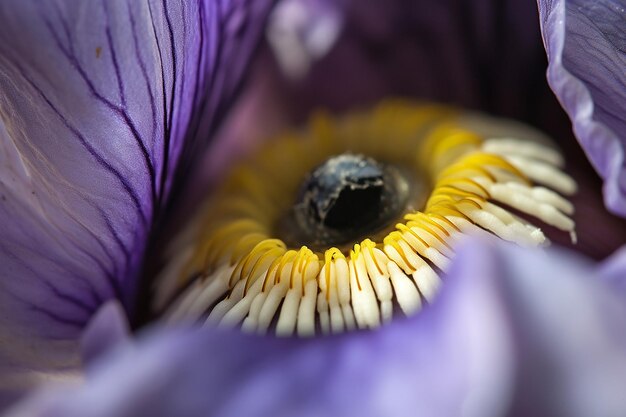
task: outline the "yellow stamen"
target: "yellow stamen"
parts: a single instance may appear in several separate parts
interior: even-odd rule
[[[567,194],[575,189],[574,181],[561,171],[562,159],[557,151],[545,145],[522,138],[487,138],[474,131],[466,121],[473,118],[453,108],[394,100],[383,103],[373,110],[336,118],[326,113],[316,114],[304,132],[290,132],[269,143],[232,172],[189,231],[176,240],[176,246],[186,248],[185,256],[176,258],[176,268],[167,268],[159,279],[159,301],[189,285],[167,315],[172,321],[191,317],[214,306],[206,322],[218,322],[222,325],[240,325],[248,331],[265,332],[277,317],[276,332],[282,335],[312,336],[316,331],[316,322],[324,333],[377,326],[391,317],[394,297],[404,313],[416,311],[434,298],[441,281],[438,274],[446,270],[458,236],[472,232],[491,233],[520,244],[541,244],[544,240],[541,231],[525,223],[497,204],[505,204],[574,235],[571,203],[551,189]],[[391,164],[423,182],[422,187],[430,191],[428,198],[407,201],[407,207],[418,207],[401,213],[402,220],[380,240],[367,238],[351,243],[351,249],[344,253],[340,247],[315,248],[299,245],[292,247],[276,232],[278,225],[290,210],[303,178],[328,158],[348,151]],[[542,179],[545,173],[551,173],[550,178]]]

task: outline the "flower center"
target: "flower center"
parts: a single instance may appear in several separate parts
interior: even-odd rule
[[[460,237],[469,234],[490,234],[521,245],[536,246],[548,243],[542,231],[528,220],[544,222],[574,236],[573,206],[564,196],[575,192],[576,183],[561,170],[563,158],[538,131],[516,123],[439,106],[394,101],[384,103],[371,111],[334,118],[323,115],[313,118],[307,129],[277,138],[234,169],[219,191],[203,205],[197,216],[169,248],[170,260],[156,281],[153,309],[170,323],[188,319],[209,325],[238,326],[246,331],[305,336],[377,327],[390,320],[395,313],[412,314],[435,298]]]
[[[311,248],[323,250],[325,247],[350,243],[388,226],[391,221],[399,217],[406,205],[409,193],[409,182],[393,165],[379,163],[372,158],[362,155],[345,153],[337,156],[332,156],[308,174],[299,189],[297,200],[289,214],[279,226],[279,233],[288,244],[300,245],[305,244]]]

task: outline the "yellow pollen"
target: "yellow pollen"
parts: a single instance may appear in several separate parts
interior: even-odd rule
[[[542,245],[546,239],[539,228],[511,213],[509,207],[575,236],[572,205],[560,195],[573,192],[576,183],[559,169],[563,162],[559,153],[548,145],[526,138],[502,138],[489,132],[489,118],[444,106],[389,100],[370,110],[337,117],[324,113],[316,114],[302,131],[289,132],[268,143],[236,167],[186,231],[168,252],[173,255],[169,265],[157,279],[155,308],[170,321],[190,319],[221,325],[239,325],[246,331],[263,333],[273,331],[282,336],[336,333],[357,328],[373,328],[391,319],[395,303],[405,315],[415,312],[435,297],[459,236],[475,233],[489,233],[522,245]],[[277,230],[291,209],[301,183],[308,173],[329,158],[347,152],[363,155],[398,168],[408,178],[423,182],[411,195],[404,212],[379,235],[362,238],[343,247],[311,248],[304,245],[290,246]],[[472,130],[474,125],[488,126],[480,131]],[[501,122],[493,132],[501,132]]]

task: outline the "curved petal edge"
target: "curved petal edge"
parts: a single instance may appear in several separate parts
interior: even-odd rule
[[[579,0],[538,0],[542,34],[549,60],[548,73],[548,82],[573,123],[574,133],[597,171],[604,180],[604,194],[606,207],[615,214],[626,217],[626,115],[624,108],[626,101],[626,38],[626,7],[623,2],[612,0],[585,1]]]

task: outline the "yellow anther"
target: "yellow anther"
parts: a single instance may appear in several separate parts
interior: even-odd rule
[[[355,327],[368,327],[391,316],[392,301],[398,301],[403,311],[412,311],[421,304],[419,291],[432,297],[439,281],[436,275],[446,267],[457,235],[478,227],[509,240],[534,243],[540,240],[519,222],[504,204],[543,220],[566,221],[550,215],[550,210],[534,212],[532,199],[539,199],[538,210],[548,204],[559,214],[560,201],[550,204],[545,197],[535,196],[517,183],[531,184],[525,172],[541,185],[553,188],[554,182],[542,181],[539,174],[515,158],[514,151],[525,144],[521,139],[518,147],[513,138],[510,152],[502,146],[497,154],[488,153],[483,135],[470,131],[474,114],[465,114],[445,106],[416,104],[402,100],[384,102],[372,111],[362,111],[339,119],[327,113],[318,113],[304,130],[288,132],[268,143],[232,172],[209,203],[203,204],[202,214],[172,247],[168,254],[183,250],[165,274],[161,307],[198,275],[204,280],[190,285],[189,290],[202,289],[202,297],[193,298],[193,291],[185,291],[173,309],[175,319],[198,309],[197,299],[206,300],[205,311],[215,305],[212,315],[251,330],[266,330],[276,319],[282,333],[314,334],[320,327],[325,333]],[[404,218],[381,242],[363,236],[345,246],[352,247],[344,253],[338,247],[320,248],[318,242],[330,239],[311,230],[285,230],[300,220],[292,218],[293,202],[308,172],[332,157],[347,152],[364,155],[396,169],[402,185],[408,184],[406,213],[397,213]],[[296,243],[299,235],[314,243],[314,251]],[[415,194],[430,189],[430,194],[421,198]],[[489,221],[489,215],[499,217],[503,222]],[[418,186],[412,183],[413,175],[420,177]],[[523,198],[516,198],[515,192],[524,193]],[[479,117],[478,124],[490,121]]]
[[[416,219],[409,222],[408,225],[411,231],[415,227],[425,231],[433,236],[437,240],[450,250],[453,249],[447,244],[445,239],[443,238],[430,227],[430,225],[434,225],[432,221],[428,221],[428,219],[421,217],[417,217]],[[444,232],[447,237],[450,234],[438,224],[434,223],[435,226]]]
[[[463,157],[463,159],[457,162],[462,165],[485,167],[495,167],[506,171],[512,174],[526,183],[531,184],[530,180],[517,168],[500,156],[481,152],[476,152]]]
[[[397,231],[392,231],[384,240],[384,244],[390,246],[395,249],[395,250],[401,258],[407,267],[411,267],[411,263],[408,260],[404,251],[397,241],[401,240],[403,241],[405,240],[401,232]],[[396,227],[400,227],[397,224]]]
[[[419,240],[426,248],[430,247],[430,245],[415,232],[412,227],[410,227],[404,224],[397,224],[396,226],[400,231],[404,232],[409,233]],[[403,238],[403,240],[407,241],[407,240]]]
[[[278,247],[269,250],[262,255],[255,264],[249,274],[245,277],[246,283],[244,290],[244,295],[248,290],[253,283],[251,279],[256,276],[258,271],[264,264],[263,260],[268,259],[272,259],[272,263],[284,254],[286,250],[283,248]]]
[[[383,271],[379,264],[374,252],[374,248],[376,248],[376,243],[369,239],[365,239],[362,243],[361,241],[361,246],[367,250],[372,260],[378,271],[382,276],[383,272]]]
[[[464,177],[460,177],[456,178],[452,177],[446,177],[438,180],[434,188],[435,191],[440,187],[448,186],[453,187],[457,189],[463,189],[464,191],[468,191],[461,187],[469,185],[469,186],[477,190],[481,197],[486,199],[491,197],[489,193],[482,185],[470,178]],[[475,191],[472,193],[477,194]]]
[[[288,250],[283,256],[280,261],[275,278],[274,284],[279,284],[282,279],[282,271],[284,267],[288,264],[293,262],[294,258],[296,258],[299,252],[298,252],[294,250]]]
[[[476,164],[472,164],[457,162],[443,170],[438,174],[437,179],[453,178],[464,177],[470,177],[474,175],[471,173],[477,173],[482,176],[488,178],[490,181],[495,182],[497,181],[496,177],[487,169],[481,166]]]
[[[441,212],[433,213],[428,213],[428,216],[432,217],[432,218],[440,220],[445,223],[452,228],[457,232],[461,232],[461,230],[451,221],[443,215],[443,212],[447,212],[447,208],[443,207],[441,211]]]

